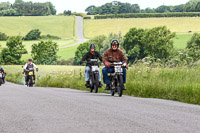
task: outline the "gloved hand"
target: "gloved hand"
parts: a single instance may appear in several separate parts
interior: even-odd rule
[[[128,66],[127,64],[125,68],[128,70]]]
[[[36,68],[37,73],[38,72],[38,68]]]
[[[110,63],[109,62],[105,62],[105,66],[108,67],[110,67]]]
[[[83,61],[80,61],[80,65],[83,64]]]

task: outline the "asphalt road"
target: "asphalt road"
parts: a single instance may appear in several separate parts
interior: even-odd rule
[[[77,22],[77,32],[76,30],[77,34],[77,40],[78,42],[71,45],[66,46],[58,48],[61,49],[71,47],[78,45],[82,43],[83,43],[89,39],[85,39],[84,36],[83,29],[84,31],[83,26],[83,18],[79,16],[76,16]]]
[[[61,88],[46,88],[38,87],[28,88],[25,86],[8,83],[0,87],[0,133],[166,133],[200,133],[200,106],[181,103],[167,100],[149,99],[137,98],[128,96],[118,97],[112,97],[108,94],[92,94],[88,92]]]

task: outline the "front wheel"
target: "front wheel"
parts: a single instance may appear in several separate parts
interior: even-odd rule
[[[29,85],[28,83],[29,87],[33,87],[33,76],[29,76]]]
[[[98,73],[96,73],[95,76],[95,80],[94,87],[95,93],[98,93],[99,80],[98,79]]]
[[[119,86],[117,88],[118,93],[119,97],[122,97],[124,84],[123,83],[123,76],[121,74],[119,77]]]

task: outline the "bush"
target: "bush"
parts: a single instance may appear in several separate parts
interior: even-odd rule
[[[49,34],[45,35],[43,35],[42,34],[41,39],[48,40],[57,40],[62,39],[60,37],[51,35]]]
[[[128,33],[124,36],[124,42],[123,46],[126,51],[128,55],[128,61],[131,63],[133,63],[135,60],[142,59],[147,56],[144,52],[145,50],[145,44],[143,42],[143,38],[145,34],[146,31],[143,29],[139,29],[133,28],[131,29],[130,29]]]
[[[178,12],[176,13],[134,13],[120,14],[116,14],[104,15],[100,15],[94,16],[94,19],[105,19],[112,18],[110,19],[115,18],[151,18],[155,17],[153,18],[158,17],[198,17],[200,16],[200,12]]]
[[[24,40],[37,40],[41,38],[41,35],[40,37],[41,33],[39,29],[34,29],[32,30],[25,36]]]
[[[91,17],[84,17],[84,19],[91,19]]]
[[[57,61],[58,55],[57,57],[58,47],[57,43],[50,41],[42,41],[37,44],[32,45],[32,56],[34,60],[37,60],[35,61],[39,64],[44,64],[48,65],[53,64]]]
[[[5,41],[9,38],[8,37],[5,33],[1,33],[0,31],[0,41]]]
[[[22,54],[26,54],[27,52],[26,48],[25,50],[23,43],[22,45],[22,40],[20,36],[16,36],[11,37],[8,39],[6,44],[7,48],[3,48],[2,51],[1,55],[2,57],[3,62],[6,64],[21,64],[21,60],[20,60],[22,56]]]
[[[144,53],[148,55],[149,56],[156,58],[164,59],[168,59],[171,54],[173,51],[173,43],[172,39],[175,37],[175,33],[172,33],[166,26],[162,26],[160,27],[156,27],[149,30],[147,30],[143,39],[143,44],[145,45],[145,49]]]
[[[194,33],[191,39],[188,41],[186,49],[188,50],[188,55],[193,58],[194,61],[196,61],[200,59],[200,34],[198,33]]]
[[[152,57],[158,59],[168,59],[172,53],[173,51],[173,43],[172,39],[175,37],[175,33],[173,33],[164,26],[160,26],[162,27],[158,27],[147,30],[142,29],[138,29],[134,28],[129,30],[129,32],[125,35],[124,39],[124,43],[123,45],[128,55],[129,62],[132,63],[137,60],[140,60],[144,58],[145,57]]]

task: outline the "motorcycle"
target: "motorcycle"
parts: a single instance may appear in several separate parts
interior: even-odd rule
[[[31,68],[23,70],[25,71],[27,75],[25,76],[28,76],[28,82],[27,86],[29,87],[33,87],[34,83],[35,84],[33,80],[34,72],[34,68]]]
[[[98,93],[99,83],[99,79],[98,81],[99,77],[99,67],[97,61],[98,63],[98,59],[90,59],[90,61],[92,65],[90,67],[90,72],[89,76],[90,74],[89,78],[90,76],[89,81],[90,85],[89,89],[90,87],[90,92],[92,93],[94,89],[95,94],[96,93]]]
[[[0,73],[0,87],[3,83],[4,85],[3,75],[4,74]]]
[[[123,82],[123,71],[122,66],[123,68],[124,64],[123,62],[115,62],[110,64],[114,66],[114,73],[110,73],[110,78],[111,84],[110,82],[111,95],[114,96],[115,94],[115,92],[117,92],[120,98],[121,96],[122,98],[124,85]]]

